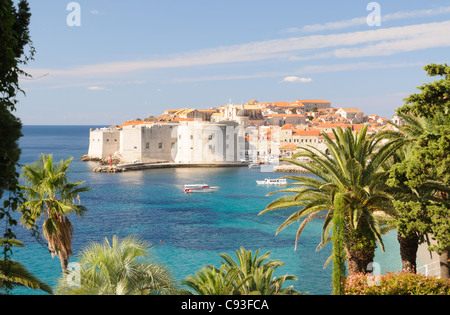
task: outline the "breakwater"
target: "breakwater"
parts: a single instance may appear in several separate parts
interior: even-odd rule
[[[144,170],[153,169],[176,168],[205,168],[241,167],[246,167],[249,165],[245,163],[225,163],[203,164],[192,164],[170,163],[134,163],[130,164],[106,165],[101,165],[93,169],[93,172],[102,173],[119,173],[124,172]]]
[[[310,173],[309,171],[299,166],[292,164],[285,164],[283,165],[275,166],[274,169],[275,172],[294,173]]]

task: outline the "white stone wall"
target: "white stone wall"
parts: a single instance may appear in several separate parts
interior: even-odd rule
[[[239,131],[237,123],[232,122],[212,123],[203,123],[195,121],[191,122],[181,122],[177,134],[177,150],[175,159],[175,163],[200,164],[238,162],[240,149],[239,142]]]
[[[91,130],[90,135],[90,143],[89,147],[88,156],[92,158],[106,158],[120,150],[121,138],[120,131],[116,129],[108,129],[104,129],[96,130]]]

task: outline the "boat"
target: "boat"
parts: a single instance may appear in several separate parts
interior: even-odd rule
[[[267,178],[263,180],[258,180],[256,181],[258,185],[283,185],[287,184],[287,180],[285,179],[279,178],[281,179],[273,179]]]
[[[186,193],[202,193],[215,192],[221,188],[219,187],[212,187],[206,184],[195,184],[191,185],[184,185],[183,191]]]
[[[259,168],[262,166],[258,163],[252,163],[247,166],[250,168]]]

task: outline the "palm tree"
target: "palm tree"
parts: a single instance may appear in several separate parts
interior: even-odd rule
[[[219,255],[224,261],[222,263],[228,272],[236,270],[237,271],[238,279],[245,282],[242,288],[244,294],[273,295],[294,295],[300,293],[292,288],[292,286],[283,289],[283,286],[286,281],[297,281],[296,276],[288,275],[274,277],[274,271],[285,264],[279,260],[270,260],[266,262],[265,260],[268,259],[271,253],[267,251],[264,255],[260,256],[259,255],[260,250],[256,250],[254,257],[252,251],[248,251],[242,247],[238,250],[235,251],[237,259],[236,262],[228,253],[223,253]]]
[[[219,255],[223,260],[220,269],[213,266],[207,266],[192,276],[187,277],[183,283],[199,295],[296,295],[300,293],[291,287],[283,288],[285,281],[296,281],[297,277],[289,275],[274,277],[274,273],[276,269],[284,265],[284,263],[278,260],[264,261],[270,256],[270,252],[258,257],[260,250],[257,251],[253,257],[252,251],[248,251],[241,247],[240,251],[236,251],[237,261],[234,260],[229,254],[223,253]]]
[[[177,288],[176,282],[167,267],[151,260],[149,254],[150,244],[135,237],[130,236],[120,240],[117,236],[114,236],[111,243],[106,238],[102,244],[98,243],[92,243],[85,248],[80,255],[78,273],[77,278],[80,282],[73,285],[67,281],[67,278],[61,278],[56,290],[57,294],[66,295],[147,295],[151,294],[156,295],[167,294],[176,292]],[[72,275],[73,274],[69,274],[69,279]]]
[[[52,255],[56,255],[60,259],[63,273],[66,274],[70,255],[73,255],[72,250],[72,239],[74,232],[73,227],[67,215],[76,214],[82,217],[84,212],[88,210],[80,203],[79,194],[90,190],[90,188],[85,186],[81,186],[83,182],[79,181],[74,183],[69,181],[67,177],[67,173],[72,159],[62,160],[54,165],[52,155],[46,155],[42,154],[39,160],[33,164],[24,167],[22,176],[25,180],[27,186],[21,187],[25,193],[26,201],[21,207],[22,216],[21,221],[24,226],[31,229],[37,221],[44,216],[44,221],[42,227],[44,236],[48,242],[48,247]]]
[[[49,285],[44,282],[40,280],[34,275],[30,272],[21,263],[17,261],[4,259],[0,259],[0,290],[11,290],[16,287],[25,287],[36,290],[41,290],[49,294],[52,294],[52,289]],[[0,246],[6,246],[4,245],[19,247],[23,247],[25,246],[23,242],[16,240],[10,240],[0,239]]]
[[[302,167],[314,175],[294,176],[285,177],[294,181],[278,192],[294,193],[279,198],[267,206],[260,214],[279,209],[292,207],[296,209],[277,230],[277,234],[291,224],[299,221],[304,218],[298,229],[296,237],[296,247],[299,238],[306,225],[320,213],[325,210],[326,214],[322,232],[322,241],[317,248],[322,248],[330,239],[329,235],[333,225],[333,219],[335,198],[338,194],[343,196],[344,234],[344,245],[349,274],[353,274],[365,271],[369,263],[373,261],[377,240],[384,251],[380,228],[376,219],[375,212],[382,211],[388,213],[392,212],[391,196],[385,192],[385,180],[388,172],[383,169],[384,164],[401,145],[400,141],[393,141],[383,145],[380,138],[373,135],[367,135],[367,126],[363,126],[360,132],[353,133],[349,127],[345,130],[338,128],[333,131],[335,141],[325,133],[322,133],[330,156],[312,147],[305,148],[291,159],[284,160]],[[298,157],[305,157],[310,159],[311,163],[303,163],[297,160]]]
[[[241,295],[242,289],[248,279],[240,280],[238,278],[238,274],[237,270],[229,271],[225,271],[225,265],[222,265],[220,269],[212,266],[206,266],[195,274],[187,277],[182,284],[189,288],[198,295]],[[188,295],[191,291],[187,291]]]

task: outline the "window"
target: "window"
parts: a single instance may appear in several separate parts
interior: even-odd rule
[[[158,143],[158,148],[161,149],[162,149],[163,145],[163,143]]]
[[[146,149],[149,149],[150,147],[150,143],[146,143]]]

